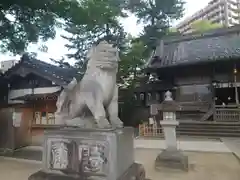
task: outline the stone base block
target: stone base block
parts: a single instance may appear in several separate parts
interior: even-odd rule
[[[97,177],[95,177],[91,178],[90,176],[86,176],[79,174],[74,176],[74,175],[69,176],[71,175],[57,174],[41,171],[35,173],[28,178],[28,180],[89,180],[87,179],[95,180],[95,179],[97,180]],[[133,165],[129,167],[127,171],[124,173],[117,179],[115,180],[145,180],[145,172],[144,167],[140,164],[134,163]]]
[[[184,155],[181,151],[177,150],[166,149],[161,152],[156,159],[155,164],[155,168],[159,170],[164,167],[166,168],[179,169],[183,170],[188,171],[188,157]]]
[[[93,129],[81,128],[68,127],[46,131],[44,135],[43,158],[43,167],[42,171],[52,174],[60,174],[70,177],[75,177],[81,174],[81,177],[90,175],[102,180],[115,180],[130,168],[134,162],[133,128],[127,127],[116,129]]]

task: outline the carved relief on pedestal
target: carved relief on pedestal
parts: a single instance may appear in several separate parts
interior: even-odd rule
[[[106,176],[109,170],[109,162],[108,158],[109,152],[109,145],[104,141],[98,141],[98,142],[91,140],[86,140],[82,139],[82,140],[76,142],[72,142],[64,139],[60,140],[56,139],[51,139],[49,142],[49,161],[48,159],[49,164],[49,168],[52,170],[62,171],[77,172],[87,173]]]
[[[66,142],[61,141],[51,142],[51,162],[50,162],[52,170],[53,169],[60,170],[64,170],[68,168],[69,162],[69,154],[68,143]]]
[[[108,148],[106,143],[102,142],[101,143],[81,142],[78,147],[79,158],[80,166],[80,170],[85,173],[92,173],[104,175],[107,175],[109,164],[107,154],[107,148]]]

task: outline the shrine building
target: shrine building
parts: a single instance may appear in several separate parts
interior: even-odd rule
[[[146,66],[145,72],[155,80],[146,84],[142,90],[136,95],[140,101],[143,101],[146,107],[150,108],[152,104],[159,104],[163,101],[164,93],[168,90],[172,92],[174,100],[179,104],[179,110],[177,113],[177,119],[181,122],[177,132],[178,134],[191,134],[200,135],[206,133],[206,135],[229,136],[240,136],[239,126],[240,120],[240,66],[240,26],[233,26],[235,27],[224,28],[208,31],[204,33],[196,33],[181,35],[169,36],[159,40],[159,44]],[[207,129],[214,124],[219,124],[219,128],[215,128],[215,131]]]

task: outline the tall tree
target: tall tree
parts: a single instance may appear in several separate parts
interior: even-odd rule
[[[211,21],[205,20],[200,20],[193,22],[193,24],[191,25],[191,29],[192,27],[193,31],[198,32],[203,32],[213,29],[217,29],[223,27],[223,25],[216,23],[212,23]]]
[[[130,113],[134,111],[135,107],[134,103],[133,94],[135,87],[142,75],[141,70],[149,57],[150,57],[150,53],[157,45],[158,40],[163,36],[171,33],[169,29],[171,20],[177,19],[182,16],[183,8],[183,2],[180,0],[142,0],[137,1],[130,1],[128,8],[137,16],[138,22],[142,22],[144,25],[144,30],[140,36],[140,37],[132,41],[128,50],[123,55],[120,64],[119,73],[119,77],[120,85],[129,89],[123,100],[122,116],[125,121],[133,121],[132,117],[128,118]],[[134,123],[139,123],[138,121]]]
[[[126,35],[120,23],[118,18],[126,15],[122,12],[122,8],[124,5],[124,1],[118,0],[84,0],[80,3],[85,12],[85,17],[77,16],[77,15],[70,21],[68,21],[66,29],[68,35],[61,36],[70,42],[65,46],[70,50],[75,50],[75,52],[67,54],[68,57],[78,60],[77,63],[80,67],[85,64],[84,60],[86,55],[87,50],[92,46],[92,44],[96,43],[100,40],[104,39],[108,41],[113,42],[117,45],[123,44],[122,41],[124,41]]]
[[[147,46],[141,41],[134,41],[134,39],[130,39],[129,46],[126,50],[121,53],[120,52],[120,57],[121,61],[119,62],[118,81],[120,87],[128,88],[132,86],[134,87],[137,79],[140,74],[141,74],[141,70],[143,66],[146,62],[148,57],[148,55],[146,52]]]
[[[118,80],[118,84],[120,88],[121,103],[120,106],[121,112],[120,116],[123,121],[125,125],[136,126],[137,123],[138,125],[140,119],[136,119],[133,115],[135,113],[133,113],[136,109],[136,105],[137,101],[134,97],[135,88],[141,78],[142,72],[141,70],[143,66],[146,62],[148,58],[148,54],[146,54],[146,52],[147,46],[141,41],[134,41],[133,37],[128,37],[128,48],[121,52],[120,55],[121,60],[119,63]]]
[[[140,0],[131,4],[129,8],[133,14],[134,13],[137,17],[139,22],[142,22],[144,25],[144,30],[141,36],[142,41],[149,47],[147,48],[153,49],[155,48],[157,44],[157,40],[161,38],[162,36],[166,34],[170,26],[171,21],[174,20],[179,19],[183,14],[183,6],[184,4],[182,0],[150,0],[146,1],[144,0]]]
[[[40,38],[40,40],[45,41],[50,38],[54,38],[56,33],[55,28],[57,26],[59,27],[61,23],[59,20],[71,20],[73,15],[72,13],[73,9],[81,14],[82,11],[79,5],[78,0],[60,0],[62,1],[56,0],[12,0],[8,1],[0,1],[0,19],[1,23],[0,28],[0,48],[2,52],[11,52],[15,54],[23,52],[27,48],[28,44],[32,42],[37,42]]]

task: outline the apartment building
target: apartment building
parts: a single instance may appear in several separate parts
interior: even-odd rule
[[[240,24],[240,0],[211,0],[206,7],[200,10],[194,14],[192,16],[187,18],[178,24],[176,27],[181,33],[190,33],[193,31],[191,27],[192,23],[198,20],[208,20],[212,22],[212,23],[216,23],[221,24],[228,27],[233,25]]]

